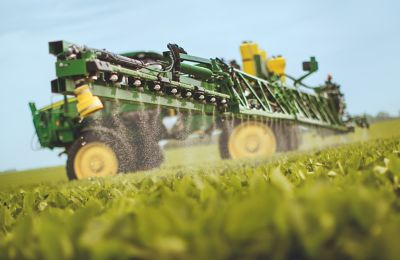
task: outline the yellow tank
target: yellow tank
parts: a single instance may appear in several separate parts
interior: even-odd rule
[[[240,45],[240,50],[242,58],[243,70],[245,72],[252,75],[256,75],[256,68],[254,60],[254,55],[259,54],[258,47],[259,46],[255,43],[251,42],[245,42]]]
[[[259,54],[263,63],[264,65],[267,59],[267,54],[265,50],[259,48],[258,50],[258,54]]]
[[[286,60],[282,57],[275,57],[277,58],[272,58],[267,60],[267,70],[271,73],[273,73],[279,76],[284,83],[285,79],[285,74]]]
[[[285,70],[286,62],[284,58],[282,57],[275,57],[277,58],[272,58],[267,61],[267,67],[268,71],[278,75],[282,75],[285,74]]]
[[[283,82],[285,81],[285,73],[286,61],[283,57],[279,57],[273,58],[268,59],[267,54],[263,49],[259,48],[257,43],[249,42],[245,42],[240,45],[240,49],[242,58],[243,66],[243,71],[254,76],[258,76],[254,56],[259,55],[261,59],[262,65],[263,67],[264,65],[269,74],[270,73],[278,75]]]
[[[74,92],[76,96],[77,100],[77,108],[78,112],[81,117],[85,117],[99,110],[103,109],[103,105],[100,99],[92,94],[88,85],[83,85],[77,88],[76,88]]]

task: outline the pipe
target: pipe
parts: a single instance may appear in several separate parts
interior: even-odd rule
[[[198,77],[202,79],[206,79],[210,78],[213,74],[213,72],[209,69],[203,67],[192,65],[185,63],[181,63],[180,66],[180,71],[186,74],[192,75]]]

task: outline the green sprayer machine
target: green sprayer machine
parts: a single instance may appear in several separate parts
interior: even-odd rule
[[[304,76],[297,78],[285,74],[286,60],[282,56],[270,57],[253,42],[244,42],[240,47],[243,62],[242,68],[234,61],[227,63],[220,58],[208,59],[189,55],[184,49],[175,44],[168,44],[168,50],[162,53],[148,52],[134,52],[119,54],[61,41],[49,42],[49,52],[56,56],[56,78],[51,83],[51,92],[61,94],[62,100],[38,110],[34,103],[30,103],[35,128],[41,146],[52,149],[56,147],[64,148],[67,155],[67,174],[70,179],[80,179],[90,177],[112,176],[120,172],[131,172],[158,167],[163,161],[163,154],[158,141],[165,139],[185,139],[192,133],[200,130],[208,132],[220,129],[219,150],[222,158],[268,157],[278,151],[294,150],[300,145],[299,124],[334,130],[335,133],[346,133],[353,130],[354,126],[367,127],[368,123],[362,117],[352,117],[347,114],[340,86],[332,82],[330,76],[323,85],[311,87],[303,83],[304,79],[318,70],[318,63],[314,57],[303,63]],[[176,119],[172,127],[166,127],[162,120],[172,116]]]

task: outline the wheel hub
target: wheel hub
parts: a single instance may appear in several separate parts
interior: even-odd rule
[[[260,141],[257,135],[251,135],[246,138],[247,140],[245,146],[247,151],[251,153],[253,153],[257,151],[260,147]]]
[[[257,157],[264,157],[272,155],[276,150],[276,140],[274,135],[271,129],[267,125],[257,122],[246,122],[240,124],[235,127],[229,137],[228,142],[228,147],[229,153],[231,158],[235,159]]]
[[[90,164],[90,168],[93,172],[97,173],[101,172],[101,171],[104,167],[104,162],[101,158],[97,157],[95,157],[95,158],[91,160]]]
[[[92,177],[99,177],[112,176],[117,174],[118,168],[118,160],[116,155],[114,151],[107,145],[101,142],[90,142],[80,148],[75,157],[74,162],[74,168],[77,178],[80,179]]]

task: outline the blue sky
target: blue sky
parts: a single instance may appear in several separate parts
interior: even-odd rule
[[[341,84],[347,100],[349,112],[358,114],[366,112],[372,114],[382,110],[397,115],[400,109],[400,86],[398,79],[400,64],[400,1],[316,1],[263,1],[259,0],[235,1],[204,0],[200,1],[117,1],[90,0],[86,1],[72,0],[66,1],[46,0],[14,1],[1,0],[0,5],[0,69],[2,98],[0,104],[2,121],[0,131],[0,170],[29,168],[63,164],[66,156],[58,157],[58,151],[41,150],[36,152],[31,149],[31,142],[34,131],[28,106],[28,101],[35,101],[40,107],[57,98],[50,94],[50,81],[55,77],[54,58],[48,54],[47,42],[61,39],[118,52],[142,49],[147,50],[164,51],[168,42],[176,42],[192,54],[205,57],[219,57],[240,59],[238,47],[243,40],[254,40],[271,55],[281,54],[287,58],[287,71],[294,75],[301,75],[301,62],[312,55],[316,56],[320,66],[319,73],[308,80],[309,84],[317,84],[323,81],[328,73],[332,73],[335,81]]]

